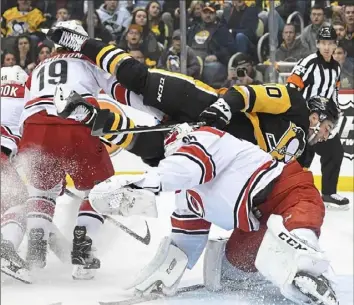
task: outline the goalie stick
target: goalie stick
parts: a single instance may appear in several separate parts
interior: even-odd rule
[[[107,215],[102,215],[104,219],[105,219],[110,222],[123,231],[135,239],[142,243],[146,245],[150,245],[151,235],[150,230],[147,221],[145,221],[145,223],[147,231],[146,235],[142,237],[115,219]],[[79,198],[82,200],[84,199],[75,194],[69,190],[65,189],[64,193],[73,198]]]
[[[153,292],[148,295],[138,296],[133,297],[133,298],[120,301],[110,302],[100,302],[97,304],[102,305],[133,305],[151,301],[166,297],[166,296],[158,292]],[[174,296],[177,296],[184,293],[194,291],[205,288],[205,286],[201,284],[196,284],[198,285],[193,285],[185,287],[179,288]]]

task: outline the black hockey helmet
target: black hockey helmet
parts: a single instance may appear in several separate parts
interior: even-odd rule
[[[322,40],[332,40],[337,41],[337,35],[335,29],[331,26],[322,26],[318,32],[317,37],[317,41]]]
[[[310,114],[315,113],[319,114],[319,121],[321,122],[325,120],[330,120],[335,126],[339,120],[340,110],[336,104],[332,101],[326,98],[319,96],[314,96],[307,100],[307,105],[310,111]]]

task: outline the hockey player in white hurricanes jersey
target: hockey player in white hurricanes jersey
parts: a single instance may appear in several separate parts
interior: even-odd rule
[[[65,98],[73,90],[82,98],[96,107],[100,107],[96,98],[101,89],[115,97],[116,80],[99,68],[82,54],[64,49],[58,49],[55,55],[41,62],[33,71],[26,83],[26,102],[21,118],[21,124],[23,131],[22,139],[19,148],[19,159],[22,163],[22,169],[29,183],[29,198],[27,202],[27,228],[29,239],[26,260],[33,266],[44,267],[46,263],[46,253],[51,224],[54,215],[56,198],[63,193],[66,174],[70,175],[74,182],[76,188],[87,193],[98,182],[103,181],[114,174],[113,165],[103,143],[97,138],[91,136],[89,128],[78,121],[80,119],[74,114],[65,120],[58,116],[53,100]],[[91,278],[93,273],[89,271],[98,268],[100,264],[99,260],[92,255],[92,241],[104,219],[92,209],[89,201],[85,198],[80,207],[77,224],[74,230],[73,249],[71,253],[72,264],[76,265],[73,276],[77,278]],[[60,23],[79,32],[86,33],[82,27],[74,21],[60,22]],[[132,122],[122,114],[118,118],[117,122],[123,128],[133,127]],[[121,139],[121,144],[124,148],[124,142],[129,140],[129,136]],[[92,122],[89,117],[85,124],[89,126]]]
[[[19,176],[12,162],[17,152],[20,139],[19,126],[20,117],[24,106],[24,101],[25,83],[28,76],[20,66],[14,66],[1,68],[1,246],[1,271],[9,275],[26,282],[30,281],[28,267],[24,260],[16,252],[21,242],[26,228],[25,217],[25,204],[27,197],[26,187]]]
[[[162,240],[156,256],[141,272],[134,282],[128,288],[134,288],[141,293],[148,293],[158,288],[167,295],[173,295],[186,268],[192,269],[206,246],[204,262],[204,279],[206,287],[211,290],[222,289],[225,282],[234,281],[235,285],[240,277],[255,280],[257,271],[277,286],[284,296],[300,304],[307,303],[330,305],[337,304],[336,295],[326,274],[329,269],[329,262],[319,247],[318,240],[324,216],[323,202],[313,182],[312,174],[303,170],[297,161],[286,164],[273,159],[270,155],[251,143],[236,138],[215,128],[204,127],[194,130],[186,123],[177,126],[167,137],[165,143],[165,159],[160,162],[159,166],[131,179],[115,176],[95,186],[88,196],[94,208],[104,214],[141,215],[156,216],[155,193],[176,191],[176,209],[171,218],[172,234]],[[222,241],[208,241],[208,235],[211,224],[233,232],[229,240]]]

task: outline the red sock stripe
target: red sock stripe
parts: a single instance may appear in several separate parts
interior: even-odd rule
[[[84,200],[81,204],[79,211],[80,212],[93,212],[97,213],[96,212],[91,205],[89,201],[90,200]]]
[[[53,217],[55,210],[55,205],[53,202],[41,199],[28,199],[27,202],[27,213],[38,213],[45,214],[51,218]]]
[[[211,225],[210,223],[203,219],[178,219],[171,217],[171,221],[172,227],[176,229],[189,230],[209,230]]]
[[[1,226],[3,226],[7,224],[7,223],[14,222],[18,224],[23,228],[25,228],[25,218],[23,214],[21,213],[5,213],[1,218]]]

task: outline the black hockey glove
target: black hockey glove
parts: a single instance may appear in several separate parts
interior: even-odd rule
[[[225,101],[223,98],[219,98],[218,100],[203,111],[200,115],[200,121],[204,121],[207,125],[215,127],[219,129],[223,129],[230,122],[232,115],[230,107]]]
[[[84,124],[92,127],[93,124],[100,109],[97,109],[96,107],[89,103],[75,91],[71,91],[68,97],[65,98],[63,94],[62,88],[58,85],[54,98],[54,103],[57,109],[57,112],[60,117],[67,119],[73,119],[80,122]]]
[[[82,50],[83,44],[91,37],[83,35],[76,32],[67,28],[61,27],[55,27],[51,29],[50,29],[47,34],[47,38],[57,44],[63,47],[73,51],[79,52]]]

